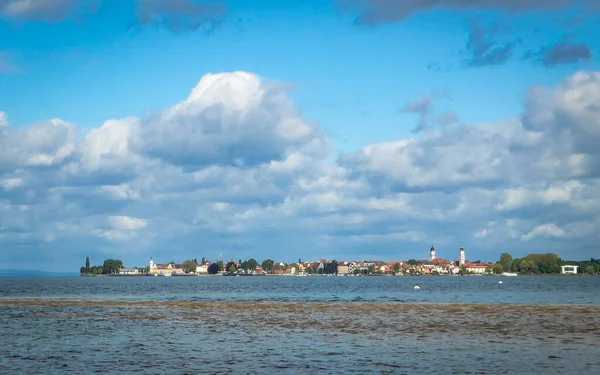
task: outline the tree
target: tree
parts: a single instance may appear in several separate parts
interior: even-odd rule
[[[528,261],[524,259],[520,262],[518,269],[520,273],[526,274],[530,272],[530,265]]]
[[[264,271],[266,272],[273,271],[274,265],[275,262],[271,259],[266,259],[268,260],[264,260],[261,265]]]
[[[88,272],[91,266],[90,263],[90,258],[88,257],[86,257],[85,269],[86,271],[84,272]]]
[[[368,266],[368,273],[371,274],[375,272],[376,268],[374,264],[372,264]]]
[[[221,271],[222,270],[224,269],[224,262],[222,260],[218,260],[217,263]]]
[[[493,266],[491,265],[487,265],[485,269],[485,273],[488,274],[494,273],[493,272]]]
[[[212,263],[208,268],[208,274],[215,275],[213,274],[217,274],[220,270],[221,269],[218,263]]]
[[[514,272],[519,272],[519,268],[521,261],[522,260],[518,258],[514,258],[511,267],[511,271]]]
[[[409,259],[407,263],[410,265],[414,265],[413,266],[417,265],[418,262],[414,259]]]
[[[235,273],[237,272],[236,263],[234,261],[230,261],[225,267],[225,271],[226,270],[231,273]]]
[[[338,272],[338,265],[337,261],[333,260],[332,262],[325,264],[323,272],[326,274],[337,274]]]
[[[203,264],[207,263],[206,262],[206,258],[204,257],[202,257],[201,262]]]
[[[252,258],[247,261],[248,269],[251,270],[256,270],[258,263],[256,259]]]
[[[539,273],[539,269],[536,263],[532,261],[529,261],[529,268],[531,273],[535,274]]]
[[[495,264],[493,267],[493,273],[499,275],[497,274],[502,274],[504,272],[504,268],[503,268],[502,264]]]
[[[504,252],[506,253],[502,253],[500,257],[499,264],[502,265],[504,271],[505,270],[511,270],[513,262],[513,260],[512,256],[508,253]]]
[[[197,265],[198,265],[196,261],[194,260],[186,260],[183,264],[183,268],[186,273],[195,272]]]
[[[395,275],[396,274],[400,272],[401,268],[400,263],[395,263],[393,267],[393,271]]]
[[[81,267],[80,270],[80,274],[86,274],[88,271],[89,270],[85,268],[87,267]]]
[[[121,260],[113,259],[106,259],[102,267],[104,275],[105,274],[114,274],[119,272],[122,267],[123,269],[123,263]]]

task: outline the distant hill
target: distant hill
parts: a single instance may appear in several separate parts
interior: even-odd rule
[[[66,272],[52,272],[36,270],[31,270],[9,269],[0,269],[0,277],[39,277],[62,276],[78,276],[80,273]]]

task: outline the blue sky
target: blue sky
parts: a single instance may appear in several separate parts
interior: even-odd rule
[[[433,242],[441,256],[454,260],[459,246],[470,250],[469,258],[494,260],[506,249],[520,256],[532,251],[553,251],[566,258],[599,257],[596,232],[584,230],[600,222],[588,209],[598,202],[598,154],[586,144],[598,136],[599,116],[592,105],[581,107],[600,90],[597,76],[600,29],[593,21],[597,11],[592,1],[504,2],[498,1],[436,0],[430,8],[412,0],[398,2],[382,0],[284,1],[38,0],[0,0],[0,148],[0,235],[0,268],[55,267],[62,271],[74,268],[87,253],[95,259],[120,256],[128,264],[145,264],[147,257],[181,260],[219,254],[287,260],[322,257],[403,259],[424,256]],[[198,96],[185,100],[205,75],[223,73]],[[216,176],[208,187],[198,175]],[[255,102],[252,95],[271,99]]]

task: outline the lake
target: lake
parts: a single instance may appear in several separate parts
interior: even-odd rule
[[[600,374],[600,277],[469,277],[142,277],[2,278],[0,282],[0,373],[47,374],[115,373],[166,374],[232,373],[253,374],[335,374],[346,372],[404,374],[422,373],[469,374]]]

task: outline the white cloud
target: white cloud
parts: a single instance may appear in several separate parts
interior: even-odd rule
[[[179,165],[242,164],[246,166],[256,166],[266,162],[285,159],[288,154],[300,150],[306,150],[312,143],[320,141],[326,142],[324,134],[317,128],[304,121],[291,101],[279,85],[262,82],[258,76],[243,72],[209,74],[203,77],[187,99],[145,123],[143,127],[143,151],[149,155]]]
[[[537,226],[530,231],[522,236],[522,240],[529,241],[537,237],[552,237],[557,238],[564,237],[566,234],[564,230],[555,224],[551,223],[549,224],[545,224]]]
[[[144,228],[148,225],[147,221],[143,219],[125,216],[111,216],[107,219],[112,227],[117,230],[134,231],[140,230]]]
[[[8,126],[8,120],[6,115],[5,112],[0,111],[0,135]]]
[[[21,187],[25,185],[25,181],[23,179],[19,178],[9,178],[1,180],[0,181],[0,185],[4,190],[8,191]]]
[[[126,184],[122,184],[120,185],[108,185],[100,186],[100,191],[104,193],[108,196],[114,199],[121,200],[129,200],[127,199],[136,200],[140,199],[140,193]]]
[[[405,254],[426,254],[433,242],[441,257],[453,259],[457,248],[464,246],[473,257],[492,260],[507,250],[518,256],[533,251],[556,251],[564,258],[592,257],[589,248],[600,240],[600,233],[594,229],[600,221],[600,155],[595,145],[600,144],[600,113],[594,105],[600,97],[600,80],[596,73],[578,73],[553,89],[533,88],[527,95],[522,116],[486,124],[456,126],[427,131],[415,137],[370,145],[332,161],[332,144],[319,127],[306,120],[279,84],[266,81],[250,73],[236,72],[205,75],[185,100],[148,119],[129,117],[105,121],[101,126],[85,134],[75,125],[54,119],[18,129],[6,128],[0,137],[0,245],[18,243],[30,250],[0,254],[0,261],[36,254],[45,248],[57,247],[52,256],[63,259],[62,251],[79,258],[90,252],[99,256],[131,255],[127,263],[143,262],[152,253],[159,255],[166,247],[175,261],[228,252],[237,257],[272,257],[284,260],[328,256],[349,259],[377,255],[384,259],[403,258]],[[570,247],[554,246],[552,241],[569,238]]]

